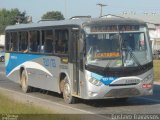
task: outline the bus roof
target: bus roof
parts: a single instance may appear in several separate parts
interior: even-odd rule
[[[101,26],[108,25],[139,25],[146,26],[146,23],[143,21],[138,20],[134,19],[126,18],[102,18],[100,19],[95,19],[89,22],[86,22],[85,25],[95,26],[96,25],[103,25]]]
[[[80,19],[71,19],[67,20],[51,21],[45,21],[38,23],[21,24],[14,25],[8,26],[7,26],[5,30],[7,31],[8,30],[25,29],[34,28],[38,28],[58,26],[75,25],[81,26],[82,25],[87,25],[85,26],[92,25],[142,25],[146,26],[146,23],[145,22],[133,19],[125,18],[84,18]]]
[[[85,21],[88,21],[85,19],[75,19],[71,20],[66,20],[52,21],[44,21],[37,23],[22,24],[13,25],[9,26],[6,27],[6,30],[9,30],[22,29],[34,28],[45,27],[59,26],[68,25],[80,25],[78,26],[82,25]]]

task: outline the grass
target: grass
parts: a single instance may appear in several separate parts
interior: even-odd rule
[[[0,94],[0,103],[2,103],[4,104],[0,104],[0,113],[3,114],[7,114],[5,113],[10,114],[48,114],[52,113],[51,111],[42,109],[42,108],[36,106],[32,106],[32,104],[18,103],[17,101],[13,100],[10,98],[1,93]]]
[[[154,77],[155,81],[159,81],[160,83],[160,60],[154,60]]]
[[[8,118],[6,117],[17,118],[13,120],[18,120],[48,120],[73,120],[78,117],[77,116],[67,115],[62,115],[54,113],[54,111],[51,111],[47,109],[29,104],[22,103],[18,102],[15,100],[6,95],[3,94],[5,93],[0,92],[0,120],[3,119]]]

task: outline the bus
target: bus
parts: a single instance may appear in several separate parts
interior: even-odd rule
[[[74,19],[55,21],[44,21],[39,23],[23,24],[15,25],[6,27],[5,34],[6,34],[5,51],[5,60],[6,76],[13,81],[19,83],[22,88],[23,92],[30,92],[32,87],[39,88],[44,90],[56,92],[63,95],[64,101],[69,104],[74,103],[77,98],[89,100],[92,99],[111,99],[126,100],[131,97],[138,96],[153,95],[153,63],[151,47],[149,43],[149,35],[147,25],[142,21],[132,19],[116,18],[81,18],[79,19]]]

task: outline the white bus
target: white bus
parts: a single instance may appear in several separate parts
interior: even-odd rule
[[[153,63],[151,49],[149,42],[149,38],[147,26],[144,22],[131,19],[111,18],[104,19],[100,18],[94,19],[90,18],[86,19],[79,19],[55,21],[49,21],[38,23],[14,25],[15,26],[8,26],[5,31],[6,35],[5,52],[6,50],[5,60],[6,74],[11,80],[21,84],[22,90],[25,92],[29,92],[32,87],[43,89],[56,92],[62,94],[66,103],[75,103],[75,98],[90,99],[102,99],[115,98],[125,100],[129,97],[148,95],[152,95],[153,91]]]

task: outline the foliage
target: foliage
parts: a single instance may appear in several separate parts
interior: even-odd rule
[[[5,27],[8,25],[13,25],[17,23],[27,23],[27,21],[26,12],[24,11],[25,12],[21,12],[16,8],[14,9],[9,10],[5,9],[0,9],[0,34],[3,33],[4,33]]]
[[[46,13],[41,17],[43,21],[43,19],[47,19],[60,20],[64,20],[64,17],[62,13],[58,11],[50,11]]]
[[[154,60],[154,79],[155,81],[159,81],[160,83],[160,76],[159,72],[160,68],[160,60]]]

